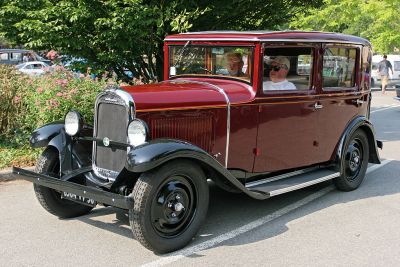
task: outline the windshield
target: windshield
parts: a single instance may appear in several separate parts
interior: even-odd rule
[[[169,47],[169,73],[170,77],[185,75],[195,75],[221,77],[222,76],[244,80],[248,82],[251,82],[252,73],[253,47],[227,46],[204,46],[188,44],[179,46],[175,45]]]

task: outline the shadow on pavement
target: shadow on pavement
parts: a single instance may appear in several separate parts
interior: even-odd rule
[[[188,246],[194,246],[222,234],[226,233],[260,218],[273,213],[278,210],[296,202],[332,184],[331,180],[324,183],[271,198],[272,199],[261,201],[252,199],[244,194],[234,194],[226,192],[212,185],[210,187],[210,202],[208,214],[205,222],[203,226],[196,237]],[[318,201],[314,201],[255,229],[253,231],[265,226],[266,231],[261,234],[255,235],[246,235],[246,238],[238,237],[213,246],[216,247],[230,245],[234,246],[246,244],[268,239],[279,235],[289,230],[287,224],[290,222],[338,204],[351,202],[364,199],[390,195],[400,193],[400,181],[397,177],[397,171],[400,167],[400,161],[392,161],[384,167],[390,174],[383,176],[378,176],[376,171],[369,173],[361,186],[357,190],[350,192],[343,192],[334,190],[318,199]],[[129,238],[133,238],[130,228],[127,211],[110,207],[96,208],[89,214],[75,219],[110,232]],[[115,214],[112,223],[97,220],[96,217]],[[196,254],[189,257],[197,257],[200,256]],[[179,253],[179,250],[173,254]]]

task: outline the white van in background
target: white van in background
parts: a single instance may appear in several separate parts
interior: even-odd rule
[[[387,60],[391,63],[393,70],[393,75],[389,70],[389,82],[388,86],[391,87],[400,80],[400,55],[387,55]],[[383,60],[383,55],[374,55],[372,59],[371,87],[380,87],[381,83],[381,81],[380,83],[381,78],[378,72],[378,66],[379,62]]]

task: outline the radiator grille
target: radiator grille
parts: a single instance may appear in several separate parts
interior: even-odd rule
[[[186,141],[195,145],[203,149],[208,152],[211,152],[212,147],[213,133],[213,124],[212,117],[202,117],[198,118],[190,117],[179,117],[177,118],[159,118],[150,120],[150,127],[151,131],[152,139],[161,138],[169,138],[181,140]]]
[[[121,105],[109,103],[100,103],[97,108],[96,137],[103,139],[105,136],[111,140],[126,143],[127,139],[126,131],[127,127],[128,116],[126,107]],[[105,147],[97,143],[96,148],[95,163],[97,167],[118,172],[122,170],[125,164],[127,152],[126,148],[117,148]]]

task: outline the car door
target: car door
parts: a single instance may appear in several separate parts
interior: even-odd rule
[[[341,137],[346,127],[355,117],[366,114],[368,105],[369,90],[362,91],[360,85],[360,69],[361,63],[360,58],[362,46],[343,44],[327,44],[323,47],[322,70],[322,83],[319,89],[320,93],[320,109],[318,110],[319,122],[318,126],[320,150],[320,161],[326,161],[334,159],[336,148]]]
[[[258,125],[257,144],[254,168],[254,172],[270,172],[295,168],[312,164],[317,160],[319,151],[317,140],[317,113],[314,106],[318,103],[318,96],[314,86],[313,80],[315,76],[314,70],[316,50],[316,46],[308,45],[287,44],[283,46],[276,46],[272,45],[266,45],[263,56],[264,64],[264,77],[263,88],[260,88],[258,96],[256,99],[258,106]],[[269,90],[267,84],[272,81],[274,61],[279,56],[288,58],[290,65],[287,75],[286,80],[295,85],[296,89],[286,90]],[[286,62],[286,59],[280,59],[281,62]],[[270,66],[268,62],[272,62]]]

